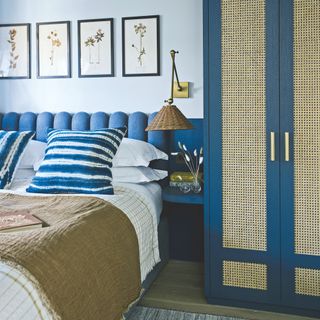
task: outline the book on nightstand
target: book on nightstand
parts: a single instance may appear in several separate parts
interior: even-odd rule
[[[194,183],[193,181],[194,179],[191,173],[190,172],[186,172],[176,171],[178,172],[173,172],[170,176],[170,181],[169,183],[170,187],[178,188],[183,187],[187,187],[187,186],[191,187]],[[201,173],[199,173],[199,179],[202,180],[203,174]]]
[[[39,219],[29,213],[18,212],[14,213],[6,212],[0,212],[0,233],[6,233],[10,232],[23,231],[35,229],[42,228],[43,224],[43,222]]]

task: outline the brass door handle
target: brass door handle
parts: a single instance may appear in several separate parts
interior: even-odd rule
[[[289,132],[285,132],[285,161],[290,161],[290,139]]]
[[[270,132],[270,161],[275,161],[276,156],[275,153],[275,132]]]

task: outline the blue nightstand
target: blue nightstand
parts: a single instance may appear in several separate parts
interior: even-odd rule
[[[198,194],[190,193],[185,194],[175,188],[168,186],[163,189],[164,212],[168,217],[169,225],[170,255],[170,259],[202,262],[204,254],[204,247],[203,243],[204,239],[203,224],[203,192]]]
[[[180,191],[179,190],[179,189],[168,186],[163,189],[163,196],[162,194],[163,201],[174,203],[187,204],[203,205],[204,198],[203,196],[203,192],[199,193],[200,194],[190,193],[184,193]]]

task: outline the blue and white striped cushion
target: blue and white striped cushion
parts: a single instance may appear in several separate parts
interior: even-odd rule
[[[126,128],[118,128],[116,129],[104,129],[93,131],[53,130],[48,133],[48,144],[44,160],[35,176],[26,191],[33,193],[75,193],[98,194],[113,194],[111,167],[113,158],[126,132]]]
[[[21,158],[26,147],[31,138],[33,137],[34,133],[29,131],[20,132],[14,131],[2,131],[1,129],[0,134],[0,189],[5,189],[9,188],[14,176],[14,174]]]

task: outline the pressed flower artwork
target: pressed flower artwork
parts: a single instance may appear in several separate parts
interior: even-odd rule
[[[159,16],[145,16],[143,17],[127,17],[122,19],[122,31],[123,53],[123,76],[151,76],[160,75],[160,58],[159,54],[160,50],[159,35]]]
[[[96,19],[92,20],[84,20],[78,21],[78,38],[79,60],[79,77],[105,77],[114,75],[113,56],[113,19]]]
[[[0,78],[4,79],[11,78],[13,79],[30,78],[30,24],[18,24],[14,25],[0,25]]]
[[[70,57],[70,22],[66,21],[61,22],[37,23],[38,57],[38,78],[62,78],[71,76]]]
[[[132,44],[132,46],[137,52],[137,58],[140,66],[143,66],[143,56],[146,55],[146,52],[144,44],[143,39],[147,31],[147,29],[146,25],[140,23],[136,25],[134,25],[135,34],[136,33],[138,37],[138,45],[134,44]]]
[[[54,62],[55,50],[58,50],[59,47],[61,47],[61,42],[58,36],[58,32],[55,30],[53,31],[51,31],[49,35],[48,33],[47,39],[50,41],[51,45],[51,53],[49,58],[51,66],[54,66]]]
[[[12,69],[16,69],[18,64],[19,54],[16,49],[17,49],[17,41],[16,43],[17,29],[14,27],[9,30],[9,39],[7,40],[10,45],[10,64],[9,68]]]

